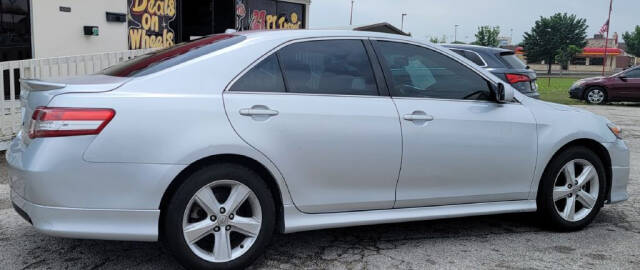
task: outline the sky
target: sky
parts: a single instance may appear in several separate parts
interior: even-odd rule
[[[362,25],[383,22],[389,22],[400,29],[402,13],[406,13],[404,25],[404,30],[411,33],[414,38],[427,40],[431,37],[441,38],[446,34],[448,43],[454,40],[454,25],[459,25],[457,37],[459,41],[470,42],[474,41],[478,26],[484,25],[499,26],[501,30],[501,36],[513,36],[513,40],[516,44],[522,41],[523,34],[529,31],[540,16],[548,17],[558,12],[564,13],[575,14],[580,18],[585,18],[589,27],[586,36],[591,37],[598,32],[607,19],[609,4],[609,0],[355,0],[354,6],[353,25]],[[351,0],[312,0],[309,13],[309,28],[324,28],[348,26]],[[610,34],[618,32],[622,41],[622,33],[626,31],[633,31],[636,25],[640,25],[640,0],[614,0]]]

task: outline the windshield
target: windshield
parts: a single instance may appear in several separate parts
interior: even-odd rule
[[[500,54],[500,57],[504,63],[511,67],[513,69],[525,69],[528,67],[512,52],[506,52]]]
[[[218,35],[214,35],[198,39],[190,42],[182,43],[172,47],[151,52],[120,63],[103,70],[97,74],[100,74],[121,77],[137,77],[151,74],[213,52],[225,48],[243,41],[246,37],[237,35],[223,34]]]

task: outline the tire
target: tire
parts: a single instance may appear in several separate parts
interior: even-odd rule
[[[587,90],[584,97],[585,101],[590,104],[601,105],[605,104],[607,101],[607,93],[605,89],[600,87],[592,87]]]
[[[542,221],[552,229],[560,231],[574,231],[582,229],[591,223],[603,205],[606,195],[606,178],[604,165],[597,155],[586,147],[579,147],[568,148],[554,157],[547,167],[542,177],[537,198],[538,214],[542,216]],[[567,171],[570,176],[572,166],[575,178],[567,177]],[[573,201],[574,210],[573,216],[570,211],[571,201]],[[567,179],[576,179],[568,182]],[[584,178],[580,176],[589,176]]]
[[[257,173],[241,165],[227,163],[214,165],[202,168],[189,176],[170,198],[163,220],[162,242],[177,260],[188,269],[240,269],[248,266],[263,253],[273,234],[276,221],[276,215],[273,197],[265,182]],[[195,240],[187,244],[186,238]],[[232,201],[241,203],[231,204]],[[231,198],[241,198],[236,200]]]

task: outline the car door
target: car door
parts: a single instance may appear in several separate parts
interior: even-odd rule
[[[376,52],[383,66],[389,89],[400,115],[403,137],[403,150],[402,165],[396,195],[396,208],[487,202],[528,199],[536,160],[537,146],[536,123],[530,111],[519,103],[499,104],[494,102],[487,79],[480,75],[465,64],[435,50],[419,45],[380,40],[374,42]]]
[[[395,190],[401,162],[401,131],[396,109],[390,96],[379,96],[378,85],[363,40],[357,39],[332,39],[324,40],[296,41],[267,56],[238,79],[224,94],[225,107],[230,121],[237,132],[245,141],[268,157],[282,173],[295,205],[303,212],[318,213],[392,208],[395,200]]]
[[[622,74],[621,80],[617,86],[618,94],[621,99],[626,100],[640,100],[640,68],[635,68],[637,69],[630,70]]]

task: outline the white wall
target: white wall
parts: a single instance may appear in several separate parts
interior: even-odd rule
[[[106,22],[106,12],[128,13],[127,0],[32,0],[31,6],[32,12],[32,39],[34,54],[34,58],[42,58],[119,51],[128,50],[127,22]],[[99,26],[99,36],[85,36],[82,29],[86,26]],[[70,13],[60,11],[59,6],[71,7]]]

